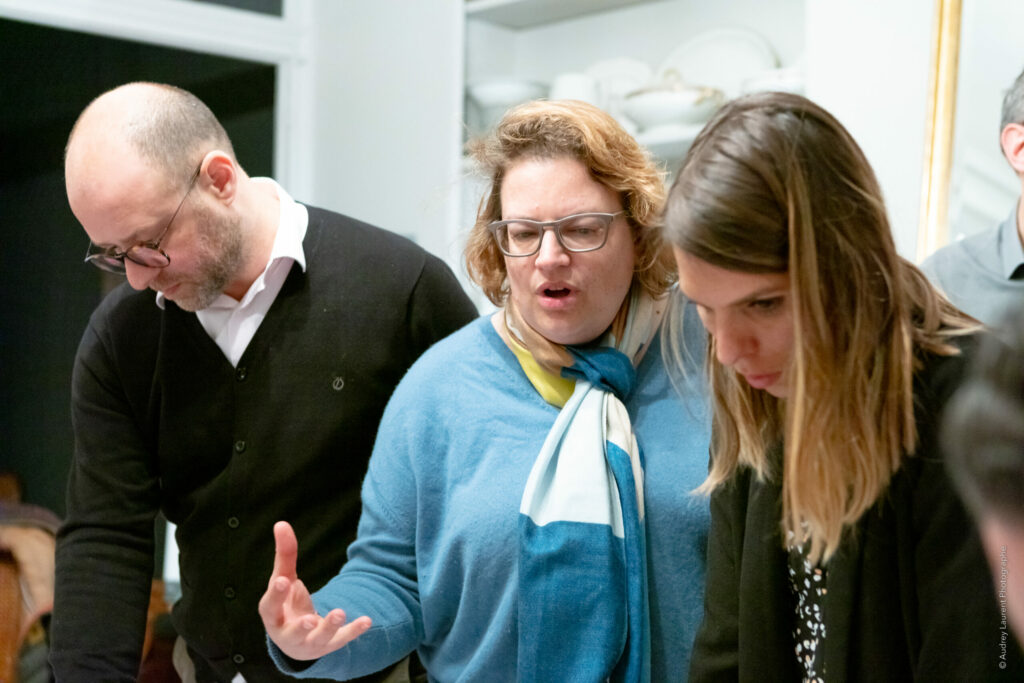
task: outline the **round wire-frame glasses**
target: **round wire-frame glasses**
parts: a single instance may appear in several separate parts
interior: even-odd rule
[[[155,240],[140,242],[121,252],[114,246],[94,252],[95,246],[90,241],[84,261],[92,264],[102,270],[122,274],[126,272],[125,259],[146,267],[155,268],[164,268],[170,264],[170,258],[164,251],[160,249],[160,245],[195,185],[201,170],[201,163],[192,174],[186,191],[163,230]]]

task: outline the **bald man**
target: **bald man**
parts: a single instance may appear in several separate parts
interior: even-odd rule
[[[68,201],[90,240],[88,263],[126,276],[127,281],[106,297],[91,317],[76,356],[72,393],[75,451],[68,484],[67,516],[58,537],[51,662],[59,681],[134,681],[138,673],[154,560],[154,519],[159,509],[176,525],[183,595],[173,608],[173,621],[187,648],[182,673],[199,681],[290,681],[271,664],[257,607],[273,561],[273,522],[287,519],[309,543],[298,560],[305,578],[319,587],[340,569],[360,516],[359,490],[382,410],[398,380],[422,351],[478,314],[446,265],[401,237],[341,215],[297,203],[274,180],[248,177],[237,161],[227,134],[207,107],[190,93],[167,85],[134,82],[101,95],[80,114],[67,144],[65,167]]]

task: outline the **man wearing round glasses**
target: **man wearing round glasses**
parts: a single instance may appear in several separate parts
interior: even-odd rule
[[[297,203],[271,179],[249,178],[236,160],[228,136],[210,110],[190,93],[163,84],[133,83],[101,95],[80,115],[68,141],[65,164],[68,201],[90,240],[85,261],[128,278],[94,311],[76,356],[72,394],[75,452],[69,477],[67,518],[59,534],[51,661],[59,680],[134,680],[138,672],[153,565],[153,521],[159,509],[176,525],[183,594],[172,614],[187,651],[183,669],[196,680],[288,680],[271,663],[256,606],[266,587],[274,521],[288,518],[311,541],[300,560],[311,583],[325,583],[343,563],[346,545],[354,537],[360,509],[359,490],[382,410],[399,378],[424,349],[477,316],[475,309],[446,265],[406,240],[347,217]]]

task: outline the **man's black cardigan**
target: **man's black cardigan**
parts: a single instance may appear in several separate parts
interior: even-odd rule
[[[296,264],[236,367],[232,367],[195,317],[169,301],[161,311],[150,291],[134,292],[126,283],[109,295],[92,316],[76,357],[72,393],[75,451],[68,487],[67,519],[59,534],[51,661],[61,681],[134,681],[138,668],[153,567],[153,520],[159,508],[177,528],[183,596],[173,609],[174,624],[189,644],[200,675],[227,681],[239,670],[249,682],[287,679],[270,662],[256,604],[266,588],[275,555],[272,526],[277,519],[291,522],[299,540],[298,573],[312,591],[338,572],[361,513],[359,491],[382,410],[402,374],[425,349],[478,314],[445,264],[401,237],[333,213],[309,207],[305,272]]]

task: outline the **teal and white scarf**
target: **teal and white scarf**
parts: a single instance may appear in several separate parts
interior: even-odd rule
[[[666,308],[667,298],[655,300],[635,285],[606,336],[593,345],[564,347],[550,342],[529,327],[510,303],[495,319],[506,343],[527,349],[540,367],[575,380],[575,388],[561,410],[540,451],[526,483],[520,510],[518,663],[519,681],[648,681],[650,676],[650,637],[647,594],[643,459],[624,402],[635,384],[635,368],[656,333]]]

